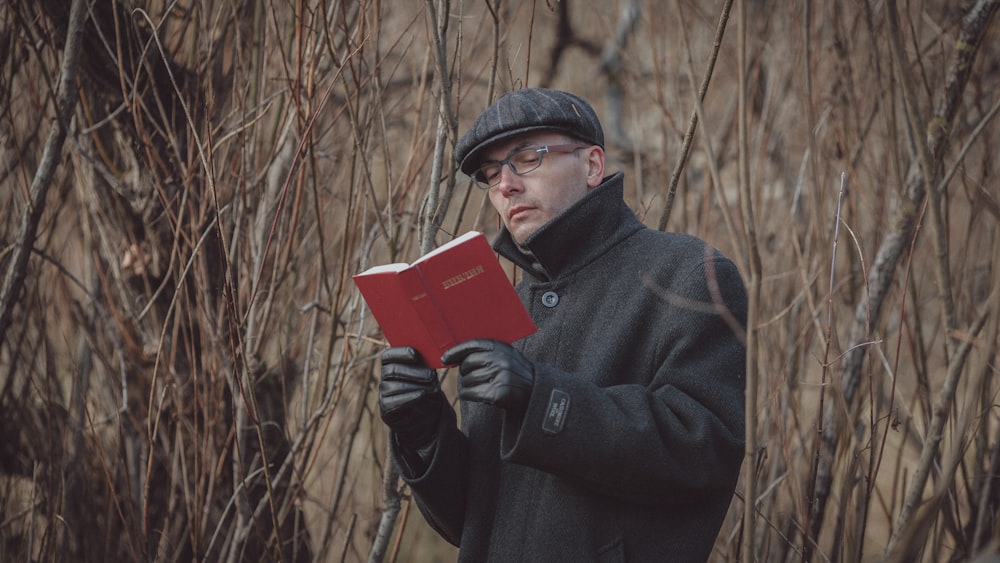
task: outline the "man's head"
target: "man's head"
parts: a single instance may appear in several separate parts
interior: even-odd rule
[[[456,146],[455,157],[463,173],[471,175],[484,160],[483,153],[488,146],[521,133],[544,130],[561,132],[587,144],[604,147],[604,136],[601,124],[591,105],[577,95],[567,92],[542,88],[530,88],[507,92],[480,114],[469,129],[459,140]]]
[[[482,113],[456,145],[456,159],[462,171],[474,177],[481,186],[489,188],[489,197],[515,240],[521,244],[541,226],[573,204],[602,181],[604,170],[603,131],[593,107],[575,94],[554,90],[536,88],[513,91],[504,95]]]

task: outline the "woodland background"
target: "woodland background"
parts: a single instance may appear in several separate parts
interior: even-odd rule
[[[373,407],[381,339],[349,276],[379,262],[407,260],[471,228],[495,235],[498,225],[484,194],[453,169],[452,146],[477,113],[503,91],[531,85],[574,90],[592,101],[607,129],[609,170],[625,170],[627,202],[649,226],[694,234],[710,241],[738,262],[752,295],[748,351],[748,448],[741,481],[713,561],[964,561],[997,553],[1000,458],[997,367],[1000,320],[1000,191],[998,187],[1000,64],[997,0],[850,0],[775,2],[763,0],[434,0],[405,2],[329,0],[5,0],[0,12],[0,561],[450,561],[456,552],[430,533],[386,462],[385,433]]]

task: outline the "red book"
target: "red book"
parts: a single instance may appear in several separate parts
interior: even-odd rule
[[[488,338],[510,343],[536,331],[534,324],[482,233],[472,231],[439,247],[410,264],[400,263],[373,267],[352,277],[391,346],[412,346],[419,351],[427,365],[433,368],[442,368],[441,355],[456,344],[475,338]]]

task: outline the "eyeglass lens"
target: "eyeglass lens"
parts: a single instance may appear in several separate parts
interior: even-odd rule
[[[508,165],[515,174],[521,175],[533,171],[541,165],[543,152],[545,152],[545,147],[538,148],[534,147],[520,150],[512,154],[505,160],[489,163],[483,166],[475,173],[474,178],[479,184],[491,187],[500,182],[503,165]]]

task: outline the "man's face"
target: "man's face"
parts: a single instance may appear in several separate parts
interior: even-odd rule
[[[553,152],[542,154],[542,164],[536,169],[520,175],[516,174],[506,165],[501,167],[499,184],[488,189],[490,200],[513,238],[521,244],[544,224],[568,208],[601,182],[604,170],[604,152],[600,147],[580,144],[581,148],[573,152]],[[516,151],[526,148],[537,148],[548,145],[578,144],[577,142],[561,134],[549,132],[532,132],[499,142],[486,150],[484,162],[505,160]]]

